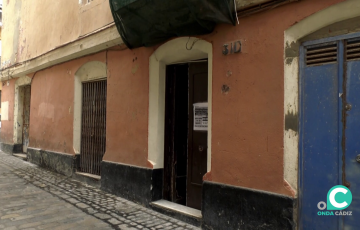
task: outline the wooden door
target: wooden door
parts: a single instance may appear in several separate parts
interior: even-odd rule
[[[208,99],[208,62],[201,62],[197,63],[189,63],[189,101],[188,105],[189,117],[188,149],[188,169],[187,192],[187,206],[197,209],[201,209],[203,176],[207,171],[207,128],[199,126],[199,122],[198,115],[194,116],[194,104],[202,103],[203,105],[207,105]],[[207,108],[203,108],[201,109],[195,109],[195,113],[206,113],[201,122],[207,121]],[[204,129],[202,130],[193,130],[195,129]],[[196,128],[193,126],[195,122]]]

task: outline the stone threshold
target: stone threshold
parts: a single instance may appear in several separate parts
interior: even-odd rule
[[[21,153],[14,153],[13,156],[14,156],[21,159],[25,161],[27,161],[27,154]]]
[[[100,188],[101,186],[101,176],[88,173],[87,173],[76,171],[72,176],[74,179],[82,182],[97,188]]]
[[[101,176],[88,173],[80,172],[76,172],[76,174],[82,176],[90,178],[96,180],[100,181],[101,180]]]
[[[159,212],[188,223],[189,223],[196,226],[201,226],[202,220],[202,215],[201,210],[199,210],[185,206],[165,200],[159,200],[150,203],[150,207]]]

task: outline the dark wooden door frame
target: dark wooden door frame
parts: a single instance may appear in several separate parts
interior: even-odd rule
[[[207,86],[208,84],[207,61],[203,61],[206,63],[188,63],[180,65],[170,65],[166,67],[165,114],[165,129],[164,152],[164,175],[163,198],[167,200],[199,209],[201,209],[202,174],[206,174],[207,168],[207,131],[202,131],[193,136],[193,103],[203,102],[207,102],[208,96]],[[194,97],[195,82],[194,76],[196,75],[201,78],[202,85],[195,86],[203,92],[202,100],[199,101],[199,93]],[[187,127],[186,134],[179,132],[179,122],[184,121],[179,116],[185,117],[185,123],[180,124]],[[201,144],[204,148],[201,152],[197,149],[193,150],[194,146],[199,149],[199,140],[202,140]],[[185,145],[179,144],[179,140],[186,135]],[[185,181],[180,178],[184,172],[180,170],[185,167]],[[178,91],[186,91],[186,98]],[[182,160],[184,160],[183,151],[186,155],[185,164]],[[193,170],[194,162],[197,168]],[[206,82],[204,82],[204,75],[206,75]],[[192,157],[199,158],[194,161]],[[186,150],[181,150],[184,145]],[[199,84],[199,78],[195,80]],[[178,96],[182,96],[185,102]],[[186,111],[186,114],[178,111]],[[179,196],[179,193],[184,196],[184,197]],[[185,107],[181,106],[186,103]],[[185,87],[184,83],[186,77]],[[195,137],[196,141],[193,140]],[[178,167],[184,165],[180,168]]]

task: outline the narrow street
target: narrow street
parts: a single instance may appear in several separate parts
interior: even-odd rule
[[[0,152],[0,229],[12,230],[13,229],[50,229],[54,230],[73,229],[197,229],[197,228],[153,211],[137,204],[104,192],[98,189],[61,175],[46,170],[10,155]]]

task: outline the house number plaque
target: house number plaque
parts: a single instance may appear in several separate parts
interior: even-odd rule
[[[227,55],[231,54],[240,53],[242,48],[242,46],[241,41],[234,41],[236,42],[227,43],[223,45],[223,52],[222,50],[223,55]]]

